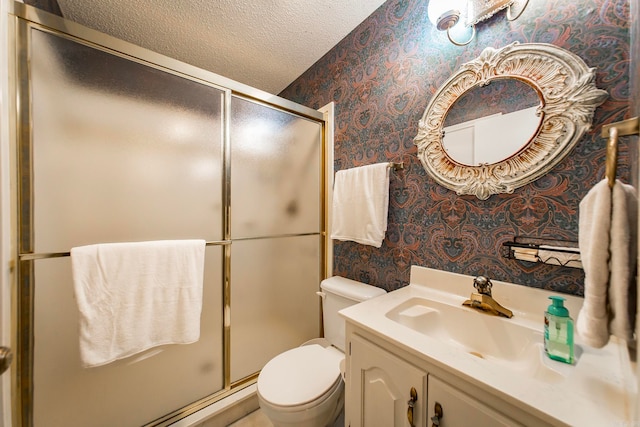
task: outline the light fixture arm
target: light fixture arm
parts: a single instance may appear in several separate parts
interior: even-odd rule
[[[450,28],[452,27],[447,28],[447,36],[450,42],[457,46],[464,46],[469,44],[474,38],[476,33],[475,26],[476,25],[471,25],[472,31],[472,33],[470,37],[467,41],[463,42],[458,42],[453,39],[450,34]]]
[[[517,20],[528,6],[529,0],[430,0],[427,9],[429,20],[439,31],[446,31],[447,37],[451,43],[457,46],[466,46],[476,37],[476,25],[490,18],[500,11],[506,9],[506,18],[510,21]],[[465,35],[456,31],[451,32],[451,28],[456,27],[462,27],[461,21],[465,21],[465,28],[471,26],[471,36],[465,41],[459,42],[454,39],[454,35],[457,37],[465,37]]]
[[[511,10],[514,3],[512,3],[508,6],[506,14],[507,20],[512,21],[518,19],[527,7],[529,0],[525,0],[523,5],[521,7],[519,12],[514,16],[512,15]]]

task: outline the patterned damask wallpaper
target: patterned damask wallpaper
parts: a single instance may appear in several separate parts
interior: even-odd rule
[[[507,259],[502,256],[502,244],[517,235],[577,241],[578,235],[578,204],[590,188],[605,175],[605,141],[598,136],[602,124],[624,119],[630,105],[629,76],[630,57],[629,32],[631,22],[629,0],[532,0],[519,19],[509,22],[502,13],[479,25],[476,40],[464,47],[455,46],[427,20],[427,0],[389,0],[327,54],[281,93],[283,97],[316,109],[335,101],[335,170],[388,161],[404,162],[406,170],[391,173],[389,223],[385,241],[380,249],[351,242],[334,242],[334,273],[391,290],[408,285],[411,264],[471,275],[483,274],[495,279],[577,295],[583,295],[584,272],[577,269]],[[514,41],[551,43],[579,55],[589,66],[597,69],[597,86],[609,92],[610,98],[596,110],[593,130],[581,140],[568,157],[545,176],[509,195],[494,195],[484,202],[472,196],[460,196],[440,186],[426,174],[417,158],[413,140],[417,131],[417,124],[434,92],[462,64],[478,56],[486,46],[501,47]],[[629,183],[629,147],[620,143],[618,177]]]

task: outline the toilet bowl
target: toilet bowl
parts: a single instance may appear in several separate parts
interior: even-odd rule
[[[340,370],[340,363],[344,358],[344,354],[332,346],[324,347],[318,344],[310,344],[284,352],[277,356],[265,365],[258,379],[258,397],[260,406],[263,412],[275,426],[323,427],[333,425],[342,410],[344,401],[344,383]]]
[[[317,293],[323,298],[323,320],[325,339],[313,339],[299,347],[281,353],[266,364],[259,374],[257,385],[257,390],[260,408],[275,427],[324,427],[333,426],[336,420],[341,420],[344,404],[344,382],[340,367],[344,365],[345,326],[344,321],[338,314],[339,310],[371,298],[386,293],[383,289],[337,276],[334,276],[321,282],[322,292]]]

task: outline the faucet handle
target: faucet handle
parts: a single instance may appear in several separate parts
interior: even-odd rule
[[[492,284],[489,278],[488,278],[484,276],[477,276],[474,280],[474,288],[481,294],[491,296],[491,292]]]

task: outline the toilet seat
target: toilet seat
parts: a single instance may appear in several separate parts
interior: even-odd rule
[[[340,362],[344,358],[343,354],[331,348],[325,348],[316,344],[311,344],[289,350],[277,356],[267,363],[259,375],[257,387],[261,397],[272,405],[282,407],[296,407],[310,403],[333,391],[342,381],[340,370]]]

